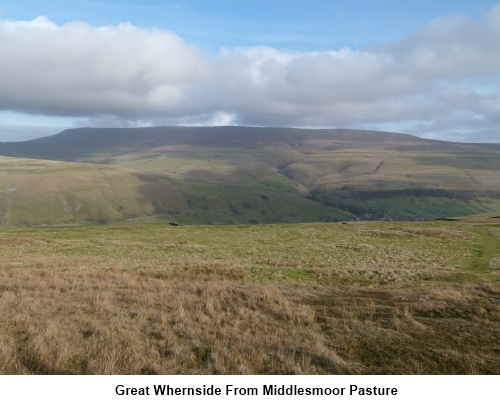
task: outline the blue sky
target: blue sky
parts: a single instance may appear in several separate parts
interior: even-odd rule
[[[440,139],[500,142],[496,129],[500,119],[498,45],[499,41],[500,11],[494,12],[497,1],[394,1],[390,0],[338,1],[154,1],[40,1],[4,0],[0,6],[3,33],[0,37],[0,51],[4,56],[0,69],[10,81],[0,88],[0,141],[29,139],[73,126],[200,125],[254,125],[363,128],[400,131]],[[438,55],[448,55],[449,67]],[[109,27],[106,33],[98,27]]]
[[[304,1],[283,0],[265,1],[260,0],[246,1],[214,0],[169,1],[150,0],[136,1],[127,0],[119,1],[43,1],[3,0],[0,10],[2,19],[31,20],[43,14],[59,25],[72,21],[85,21],[95,26],[114,25],[124,22],[129,22],[138,27],[147,28],[155,27],[172,31],[186,40],[210,52],[217,52],[220,47],[234,47],[262,45],[304,51],[339,49],[346,46],[357,48],[403,38],[426,26],[430,21],[447,15],[464,14],[476,20],[484,16],[498,1],[479,0],[413,1],[398,0]]]

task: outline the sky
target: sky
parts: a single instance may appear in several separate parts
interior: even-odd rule
[[[467,142],[500,142],[500,3],[496,1],[431,1],[377,0],[327,1],[231,1],[227,0],[170,2],[154,0],[132,1],[45,1],[3,0],[0,6],[0,142],[32,139],[53,134],[72,127],[129,127],[163,125],[239,125],[285,127],[370,129],[408,133],[427,138]]]

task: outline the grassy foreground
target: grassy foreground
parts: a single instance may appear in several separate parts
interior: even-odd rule
[[[154,225],[48,228],[13,228],[0,230],[0,372],[4,374],[189,374],[210,373],[235,374],[424,373],[453,374],[500,373],[500,220],[477,218],[463,221],[412,223],[378,222],[278,225],[177,227]]]

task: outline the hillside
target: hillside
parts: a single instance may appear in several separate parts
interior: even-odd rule
[[[126,129],[100,129],[86,128],[66,130],[54,136],[23,142],[0,143],[0,206],[4,208],[2,226],[131,219],[176,221],[182,223],[250,223],[298,222],[364,219],[435,219],[500,211],[500,145],[463,144],[428,140],[408,135],[373,131],[230,127],[157,127]]]

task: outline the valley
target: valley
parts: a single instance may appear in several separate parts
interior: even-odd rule
[[[132,220],[164,222],[174,221],[184,224],[211,224],[288,223],[363,220],[423,220],[471,215],[500,211],[500,145],[463,144],[426,140],[408,135],[370,131],[226,127],[199,128],[193,127],[157,127],[128,129],[73,129],[50,137],[24,142],[0,143],[0,200],[4,215],[2,226],[44,225]]]

